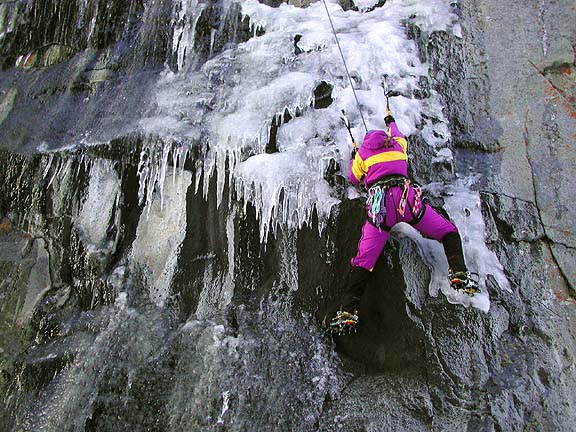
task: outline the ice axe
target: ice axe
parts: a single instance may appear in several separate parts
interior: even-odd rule
[[[354,152],[357,151],[357,145],[352,133],[350,122],[346,115],[345,111],[346,110],[342,109],[342,114],[341,118],[343,122],[349,133],[352,143],[354,151]]]
[[[390,109],[389,106],[389,98],[391,97],[400,96],[401,94],[399,91],[390,89],[388,81],[388,75],[384,74],[382,78],[382,84],[384,91],[384,92],[386,99],[386,105],[387,115],[391,115]]]

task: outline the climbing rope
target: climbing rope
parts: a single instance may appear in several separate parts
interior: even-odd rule
[[[353,92],[364,127],[367,133],[368,131],[356,92],[344,57],[335,28],[332,20],[325,0],[323,1],[328,17],[340,54]]]

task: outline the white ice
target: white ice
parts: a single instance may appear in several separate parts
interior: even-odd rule
[[[138,269],[150,288],[150,298],[157,306],[163,306],[170,294],[170,288],[175,269],[180,248],[186,232],[186,194],[192,178],[191,174],[186,171],[175,177],[171,176],[170,168],[167,176],[163,176],[163,191],[162,198],[156,194],[149,207],[147,216],[141,218],[138,225],[131,255],[131,264]],[[166,205],[161,209],[161,201],[165,201]]]
[[[439,31],[462,35],[451,0],[388,0],[384,6],[368,12],[376,3],[372,0],[357,0],[358,11],[344,11],[335,0],[326,1],[355,90],[350,85],[323,2],[315,2],[305,9],[286,4],[273,8],[254,0],[239,0],[243,16],[249,20],[253,35],[249,40],[214,55],[202,65],[196,63],[194,42],[195,28],[201,9],[195,0],[180,0],[174,3],[174,36],[172,47],[177,65],[176,70],[165,69],[153,90],[155,104],[148,117],[140,119],[134,127],[146,134],[160,137],[159,142],[143,147],[139,168],[140,182],[139,198],[149,208],[157,193],[162,208],[166,171],[175,159],[182,166],[191,145],[199,147],[195,188],[202,188],[206,197],[212,179],[216,178],[217,204],[225,198],[254,206],[260,225],[260,238],[263,243],[281,227],[290,230],[311,222],[313,213],[318,215],[319,229],[323,228],[341,199],[323,177],[332,160],[341,166],[345,177],[350,155],[350,140],[341,120],[341,111],[345,110],[353,125],[352,131],[360,145],[366,129],[383,128],[386,105],[382,81],[385,76],[388,87],[400,95],[390,98],[390,107],[404,135],[419,134],[437,153],[431,162],[450,163],[453,157],[448,145],[451,138],[440,95],[432,91],[427,98],[417,99],[413,96],[423,78],[428,78],[428,65],[420,62],[417,43],[407,37],[406,24],[418,25],[424,36]],[[472,270],[478,272],[482,280],[491,272],[504,290],[508,283],[496,258],[486,247],[478,197],[464,184],[442,192],[450,194],[445,204],[463,233],[466,255]],[[416,238],[433,271],[431,294],[444,293],[449,301],[489,309],[487,292],[470,300],[450,291],[446,278],[447,265],[440,244]],[[213,306],[202,299],[220,297],[225,302],[232,292],[228,288],[214,294],[215,287],[229,286],[225,274],[218,279],[208,268],[197,314],[209,313]],[[324,109],[313,109],[313,91],[323,80],[332,86],[332,104]],[[275,152],[267,154],[267,146],[273,121],[278,126]],[[223,2],[223,15],[228,14],[234,1]],[[463,207],[469,206],[470,216],[460,218]],[[347,196],[357,195],[349,188]],[[210,48],[215,48],[213,33]],[[231,193],[224,196],[227,184]],[[358,97],[362,116],[355,101]],[[296,55],[295,38],[299,38]]]
[[[197,11],[192,11],[196,0],[181,0],[175,3],[174,15],[175,31],[172,47],[178,63],[178,72],[165,71],[155,90],[157,111],[139,122],[137,126],[145,132],[203,143],[204,149],[197,165],[203,173],[201,186],[206,194],[211,177],[216,176],[219,205],[227,182],[238,194],[237,198],[255,206],[260,222],[261,240],[266,241],[269,232],[275,232],[279,224],[292,228],[308,223],[316,210],[322,227],[339,199],[324,179],[324,172],[331,159],[347,168],[350,149],[349,139],[339,117],[343,108],[348,114],[359,142],[365,131],[323,3],[318,1],[303,9],[286,4],[273,8],[253,0],[240,1],[242,13],[249,19],[255,36],[257,29],[264,33],[214,56],[199,69],[192,58]],[[411,96],[421,78],[428,76],[428,65],[420,63],[417,44],[406,36],[405,22],[414,22],[425,34],[437,31],[449,31],[458,23],[449,0],[414,1],[393,0],[370,12],[361,12],[374,4],[369,0],[358,3],[361,11],[344,11],[334,0],[327,3],[367,126],[371,129],[384,127],[385,101],[382,85],[382,76],[387,75],[390,86],[402,95],[390,98],[390,105],[401,130],[408,135],[423,131],[424,140],[440,150],[451,137],[438,94],[433,93],[428,99],[418,100]],[[322,80],[332,85],[333,102],[327,109],[312,109],[313,90]],[[277,139],[278,153],[268,155],[265,151],[273,119],[282,120],[285,112],[293,118],[279,127]],[[144,167],[148,180],[147,191],[153,190],[157,174],[152,166]],[[301,34],[298,46],[302,53],[295,55],[294,37]],[[232,3],[224,3],[224,15]]]
[[[495,253],[487,248],[486,241],[485,224],[481,212],[481,203],[479,193],[470,190],[469,183],[473,179],[467,178],[456,182],[447,187],[445,202],[445,207],[454,223],[458,226],[464,247],[466,261],[471,271],[478,273],[482,283],[488,274],[493,275],[501,289],[512,293],[509,281],[504,274],[504,270]]]
[[[106,160],[97,160],[92,163],[90,171],[87,191],[78,214],[74,222],[80,234],[85,247],[88,252],[92,252],[109,248],[111,246],[107,244],[107,233],[113,213],[120,195],[120,179],[114,168],[114,162]]]
[[[466,263],[469,271],[478,274],[480,283],[481,293],[471,297],[466,294],[453,290],[450,286],[448,280],[448,263],[441,242],[424,238],[413,228],[407,224],[398,224],[391,232],[398,238],[410,238],[418,245],[422,258],[431,271],[431,279],[429,287],[429,294],[434,297],[441,291],[450,303],[472,306],[485,312],[489,312],[490,304],[489,296],[486,286],[486,279],[488,275],[492,275],[502,290],[511,292],[510,284],[504,273],[503,268],[494,252],[488,249],[485,242],[486,236],[484,223],[481,211],[479,194],[470,190],[471,177],[447,186],[435,184],[434,193],[445,195],[445,209],[458,228],[461,236]]]

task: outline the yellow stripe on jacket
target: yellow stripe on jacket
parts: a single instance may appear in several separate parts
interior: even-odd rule
[[[363,177],[367,174],[368,168],[378,163],[403,160],[407,161],[408,157],[406,152],[407,146],[407,142],[404,138],[398,137],[392,138],[401,146],[404,151],[403,152],[395,150],[385,151],[382,152],[363,160],[357,152],[352,165],[352,172],[358,181],[361,181]]]
[[[359,154],[360,153],[356,153],[355,158],[352,165],[352,172],[358,181],[361,181],[363,177],[367,174],[367,168],[364,161],[362,159]]]
[[[391,139],[395,140],[401,146],[405,154],[407,151],[407,141],[405,138],[399,137],[395,137]]]
[[[386,162],[390,162],[402,160],[408,160],[407,154],[403,152],[392,150],[393,151],[382,152],[366,159],[363,163],[366,168],[366,172],[369,167],[378,163]]]

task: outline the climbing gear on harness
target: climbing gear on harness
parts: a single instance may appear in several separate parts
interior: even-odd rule
[[[408,179],[406,179],[404,184],[404,188],[401,196],[397,211],[402,216],[404,216],[405,212],[405,210],[408,199],[409,183],[410,183]]]
[[[424,207],[422,203],[422,191],[419,185],[415,184],[413,184],[413,188],[415,193],[414,198],[414,203],[412,209],[412,213],[415,217],[420,216],[416,214],[419,208],[421,213],[423,207]]]
[[[403,187],[403,190],[399,205],[397,209],[398,213],[402,216],[404,216],[406,210],[406,206],[408,202],[408,195],[411,183],[414,190],[414,202],[411,209],[412,213],[417,218],[422,210],[422,192],[420,186],[416,184],[412,184],[410,180],[402,176],[392,176],[384,179],[376,181],[371,188],[380,186],[382,188],[386,190],[395,187]],[[370,193],[369,198],[370,200]]]
[[[374,224],[378,226],[384,221],[386,212],[385,201],[383,206],[382,198],[385,197],[386,189],[384,189],[380,186],[372,186],[368,191],[368,197],[366,205],[368,216]]]
[[[323,0],[324,5],[328,16],[329,20],[339,51],[350,83],[356,102],[365,130],[368,131],[361,108],[356,92],[354,88],[352,80],[341,48],[337,34],[335,29],[325,0]]]
[[[394,187],[403,187],[401,198],[396,210],[400,216],[404,216],[408,202],[408,198],[411,184],[414,191],[414,199],[413,204],[410,208],[413,218],[409,223],[414,225],[421,221],[426,208],[422,199],[422,191],[419,185],[412,183],[408,178],[401,176],[388,176],[375,182],[368,190],[368,195],[366,203],[366,209],[369,221],[375,226],[380,228],[386,217],[386,191]],[[382,228],[388,231],[391,228],[385,226]]]
[[[421,197],[422,194],[421,189],[418,185],[415,184],[412,186],[415,194],[414,197],[414,202],[411,211],[412,215],[416,217],[422,206]],[[406,206],[408,202],[408,194],[411,183],[409,179],[406,179],[402,196],[398,209],[399,214],[404,217]]]
[[[422,193],[419,185],[414,184],[413,189],[415,194],[414,197],[414,202],[411,211],[412,215],[416,217],[422,206],[421,197]],[[402,216],[404,216],[408,199],[409,188],[411,183],[409,179],[405,180],[404,188],[398,209],[398,213]]]
[[[479,279],[478,273],[472,273],[465,271],[454,272],[449,268],[449,278],[450,284],[452,288],[458,291],[462,291],[468,295],[472,296],[480,292],[478,279]]]
[[[328,332],[338,335],[343,335],[352,333],[352,331],[356,331],[356,326],[359,320],[357,313],[357,311],[350,312],[343,310],[339,310],[331,315],[326,315],[323,321],[323,328]]]

